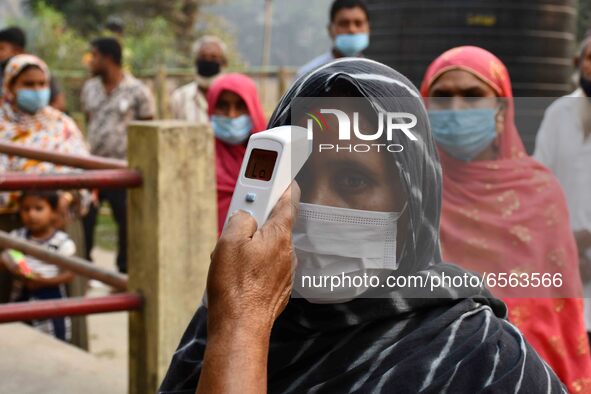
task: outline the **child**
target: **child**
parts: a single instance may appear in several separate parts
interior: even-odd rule
[[[11,232],[11,235],[22,238],[67,256],[74,256],[76,249],[75,244],[65,232],[56,229],[54,225],[57,213],[59,196],[57,192],[49,191],[24,191],[19,200],[19,211],[24,227]],[[73,274],[54,265],[48,264],[29,256],[24,256],[19,252],[11,250],[2,253],[2,261],[15,277],[12,297],[12,301],[43,300],[65,298],[66,294],[65,285],[73,279]],[[35,320],[29,323],[35,327],[64,341],[70,341],[70,318],[61,317],[44,320]]]

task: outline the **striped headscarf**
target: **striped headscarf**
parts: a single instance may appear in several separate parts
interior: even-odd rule
[[[440,288],[429,294],[409,288],[390,289],[378,298],[360,298],[342,304],[312,304],[303,299],[292,299],[275,323],[271,337],[268,368],[268,391],[272,393],[384,393],[535,392],[556,393],[565,392],[557,377],[525,341],[517,329],[505,320],[506,308],[483,288]],[[395,275],[414,273],[418,275],[455,277],[472,275],[454,266],[442,262],[439,250],[439,221],[441,198],[441,171],[425,110],[418,91],[405,77],[385,65],[366,59],[345,58],[335,61],[299,78],[281,100],[270,121],[270,127],[291,124],[292,103],[298,97],[326,97],[336,82],[344,80],[375,107],[390,112],[408,112],[416,115],[418,123],[413,131],[419,140],[412,144],[406,144],[403,152],[394,154],[394,161],[407,195],[410,217],[406,243]],[[197,385],[207,339],[207,308],[200,307],[186,331],[160,389],[161,393],[193,393]]]

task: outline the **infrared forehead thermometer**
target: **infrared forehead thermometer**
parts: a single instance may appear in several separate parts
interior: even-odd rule
[[[277,202],[301,169],[309,157],[312,151],[312,140],[308,139],[308,130],[301,127],[295,126],[282,126],[254,134],[250,137],[225,222],[225,226],[233,212],[237,210],[244,210],[254,217],[259,228],[263,225]],[[202,304],[208,308],[207,289],[202,297]]]
[[[308,139],[308,130],[298,126],[282,126],[254,134],[250,137],[245,155],[225,223],[227,223],[231,214],[237,210],[244,210],[254,217],[259,228],[263,225],[277,202],[306,162],[312,151],[312,141]]]

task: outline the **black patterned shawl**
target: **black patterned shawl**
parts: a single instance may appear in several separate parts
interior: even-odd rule
[[[506,307],[484,288],[440,289],[424,298],[408,289],[392,289],[381,298],[362,298],[340,304],[312,304],[303,299],[291,299],[286,309],[275,323],[271,338],[268,371],[268,388],[271,393],[559,393],[566,392],[554,373],[525,340],[519,331],[506,320]],[[338,80],[345,80],[376,106],[384,110],[418,114],[418,125],[413,130],[419,141],[411,144],[404,142],[405,150],[394,155],[397,168],[409,198],[410,222],[406,242],[398,269],[392,275],[414,273],[425,275],[464,275],[465,271],[455,266],[441,262],[439,247],[439,222],[441,199],[441,169],[430,131],[427,114],[416,88],[403,76],[387,66],[367,59],[345,58],[328,64],[298,79],[281,100],[270,122],[270,128],[291,123],[291,104],[295,97],[323,97]],[[200,306],[183,336],[160,389],[160,393],[195,393],[207,339],[207,308]]]

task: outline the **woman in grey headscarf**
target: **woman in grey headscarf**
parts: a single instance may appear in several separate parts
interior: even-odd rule
[[[410,137],[404,132],[393,132],[390,139],[370,142],[352,138],[347,143],[361,142],[369,145],[376,142],[403,147],[394,153],[376,154],[376,149],[356,155],[332,150],[318,152],[318,144],[332,145],[344,142],[336,139],[335,132],[314,132],[315,150],[297,178],[302,190],[302,202],[293,235],[298,262],[293,297],[274,324],[270,339],[267,388],[273,393],[334,392],[466,393],[485,392],[565,392],[557,377],[524,340],[519,331],[505,320],[507,308],[482,287],[473,285],[473,275],[441,261],[439,246],[439,220],[441,201],[441,171],[424,106],[417,90],[406,78],[385,65],[365,59],[342,59],[322,67],[298,80],[281,100],[270,122],[270,127],[303,123],[305,116],[317,117],[323,97],[345,113],[358,112],[363,130],[375,130],[375,123],[368,125],[367,109],[380,113],[412,114],[417,118]],[[193,393],[199,381],[207,338],[207,308],[201,305],[186,331],[160,389],[160,393]],[[335,293],[310,291],[297,282],[307,273],[374,275],[379,278],[379,286],[340,288]],[[380,286],[392,278],[413,277],[464,279],[464,285],[453,287],[449,284],[433,288]],[[319,118],[318,126],[331,131],[336,130],[336,124]],[[365,99],[360,106],[340,101],[339,97]],[[383,252],[375,254],[366,244],[378,245]],[[303,98],[315,98],[303,103],[301,109],[294,106]]]

